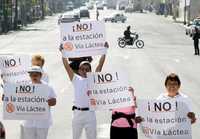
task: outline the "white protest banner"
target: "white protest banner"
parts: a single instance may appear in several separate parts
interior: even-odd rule
[[[3,118],[7,120],[36,120],[47,119],[49,114],[49,107],[47,102],[49,90],[50,89],[47,85],[41,84],[35,84],[37,85],[30,84],[24,85],[26,84],[5,84],[4,90],[3,105]]]
[[[87,76],[89,81],[90,99],[93,100],[90,104],[90,109],[95,110],[107,110],[116,108],[120,108],[134,105],[132,93],[128,91],[129,85],[128,79],[125,73],[121,72],[98,72],[96,73],[88,73]]]
[[[192,139],[191,130],[191,123],[188,117],[187,116],[187,112],[188,114],[189,110],[186,104],[182,102],[178,101],[162,100],[139,100],[137,101],[138,111],[138,115],[144,118],[144,120],[140,125],[143,134],[147,137],[155,139]]]
[[[97,55],[101,55],[105,54],[107,49],[104,47],[105,41],[105,25],[103,21],[87,21],[85,22],[81,22],[65,23],[61,24],[61,42],[63,45],[64,50],[63,53],[63,57],[67,57],[65,58],[72,57],[70,58],[76,57],[93,56]]]
[[[14,55],[10,54],[8,55],[0,55],[0,68],[2,76],[3,81],[9,83],[30,83],[30,78],[27,72],[27,70],[31,65],[31,56],[23,54],[18,54]]]

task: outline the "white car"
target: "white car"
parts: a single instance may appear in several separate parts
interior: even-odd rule
[[[199,32],[200,30],[200,18],[196,18],[196,20],[195,18],[191,25],[186,27],[186,35],[189,35],[191,38],[195,32],[195,27],[199,28],[198,29]]]
[[[77,21],[80,22],[80,16],[76,13],[73,13],[69,14],[64,14],[60,15],[58,21],[58,25],[62,23],[66,23],[73,22]]]
[[[80,10],[80,18],[86,18],[84,17],[90,18],[90,14],[89,9],[85,6],[83,7],[81,7]]]
[[[119,13],[115,14],[109,17],[105,17],[104,20],[106,22],[110,21],[113,22],[118,22],[119,21],[123,23],[127,20],[127,17],[123,14],[122,14]]]

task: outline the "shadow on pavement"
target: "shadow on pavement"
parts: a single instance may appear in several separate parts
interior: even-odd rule
[[[18,30],[21,31],[47,31],[44,29],[31,28],[27,29],[29,28],[25,28],[23,29]]]

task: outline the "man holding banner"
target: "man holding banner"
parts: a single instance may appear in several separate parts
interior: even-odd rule
[[[74,112],[72,123],[73,137],[73,139],[80,139],[81,135],[83,129],[85,129],[87,139],[96,139],[96,119],[95,112],[90,110],[89,107],[88,85],[87,74],[87,72],[91,72],[92,70],[90,62],[86,61],[81,62],[79,66],[78,73],[79,74],[74,73],[73,69],[71,68],[69,64],[68,59],[63,57],[62,59],[63,61],[64,66],[68,74],[70,80],[71,80],[75,90],[74,93],[74,105],[72,108],[72,109]],[[96,72],[101,72],[103,66],[105,61],[106,56],[107,55],[103,54],[100,59],[95,71]],[[106,42],[104,46],[108,48],[108,43]]]

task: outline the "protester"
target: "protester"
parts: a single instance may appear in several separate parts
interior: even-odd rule
[[[45,83],[49,83],[49,78],[47,73],[45,71],[44,73],[43,67],[45,63],[45,60],[43,56],[38,54],[37,55],[33,55],[32,57],[32,61],[30,62],[32,62],[32,66],[40,66],[43,71],[42,75],[42,79],[40,80],[47,82]]]
[[[96,139],[96,119],[95,112],[90,110],[89,107],[89,97],[87,93],[88,91],[88,87],[87,72],[91,72],[92,70],[90,62],[86,61],[81,62],[79,66],[78,73],[77,75],[70,66],[67,58],[62,58],[64,66],[72,83],[74,87],[74,105],[72,108],[73,112],[74,111],[72,123],[73,137],[73,139],[80,139],[83,129],[85,129],[87,139]],[[105,61],[106,55],[102,55],[96,68],[95,72],[101,72],[103,66]],[[105,47],[108,47],[108,43],[105,43]]]
[[[49,86],[50,87],[50,91],[48,97],[48,102],[47,102],[49,106],[49,110],[50,112],[47,120],[28,120],[24,121],[23,126],[23,131],[21,131],[21,139],[47,139],[48,131],[49,128],[52,124],[52,117],[51,113],[50,108],[51,107],[56,105],[56,95],[52,87],[46,83],[41,80],[42,76],[42,71],[41,67],[37,66],[32,66],[28,71],[29,74],[32,82],[32,84],[44,84]]]
[[[200,55],[199,50],[199,45],[200,33],[197,27],[195,27],[195,31],[193,36],[194,44],[194,48],[195,52],[194,55]]]
[[[77,75],[78,73],[79,66],[82,61],[87,61],[91,63],[93,59],[91,56],[89,57],[85,57],[71,58],[67,59],[70,61],[70,65],[69,63],[70,66]]]
[[[131,26],[128,26],[126,30],[124,32],[124,38],[128,40],[129,40],[128,43],[128,44],[132,45],[134,38],[130,35],[135,35],[135,33],[132,33],[131,30]]]
[[[192,103],[190,99],[184,94],[180,92],[179,91],[181,84],[181,82],[179,78],[175,73],[172,73],[167,76],[165,81],[166,93],[162,93],[158,98],[158,100],[174,100],[182,102],[184,102],[187,107],[188,107],[189,111],[187,115],[190,120],[191,118],[191,122],[192,124],[196,122],[196,119],[195,114],[196,113],[192,112],[192,108],[191,107]]]
[[[99,12],[97,8],[96,13],[96,19],[98,22],[99,18]]]
[[[128,107],[124,108],[113,109],[112,112],[112,119],[110,133],[110,139],[138,139],[137,124],[138,122],[139,124],[142,120],[142,118],[140,117],[136,117],[136,115],[135,111],[137,106],[136,103],[136,98],[134,94],[134,89],[131,87],[129,87],[129,91],[132,93],[134,102],[133,106]]]

